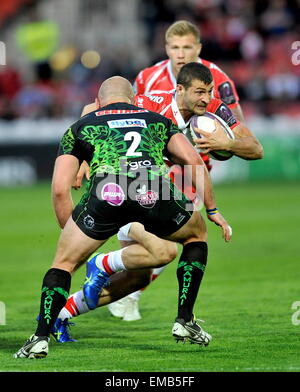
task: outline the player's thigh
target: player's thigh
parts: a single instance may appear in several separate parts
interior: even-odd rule
[[[194,211],[190,219],[178,230],[170,235],[166,237],[166,239],[184,244],[194,241],[202,241],[207,242],[207,233],[205,221],[199,211]]]
[[[99,247],[107,240],[96,240],[89,237],[81,231],[71,217],[70,217],[65,226],[62,232],[58,242],[56,254],[54,260],[52,267],[55,268],[60,268],[72,271],[79,265],[83,262]]]

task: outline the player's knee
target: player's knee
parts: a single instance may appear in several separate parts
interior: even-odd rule
[[[177,244],[173,242],[170,242],[169,245],[169,255],[170,261],[172,261],[177,257],[178,251]]]

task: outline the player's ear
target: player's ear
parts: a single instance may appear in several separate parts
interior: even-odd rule
[[[100,107],[100,101],[98,97],[95,98],[95,103],[96,109],[99,109]]]
[[[170,57],[169,50],[169,46],[167,42],[165,45],[165,50],[168,57]]]
[[[177,84],[176,87],[176,92],[178,95],[182,95],[184,92],[184,86],[181,84]]]
[[[197,44],[199,45],[198,50],[198,57],[200,55],[202,48],[202,44],[201,43]]]

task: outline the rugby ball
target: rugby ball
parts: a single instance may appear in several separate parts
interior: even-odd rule
[[[216,130],[215,120],[218,121],[227,137],[231,139],[235,139],[234,134],[231,129],[224,120],[215,114],[210,112],[206,112],[203,116],[194,115],[190,120],[190,124],[189,128],[191,136],[191,139],[198,138],[202,138],[202,135],[194,128],[198,128],[204,131],[212,133]],[[211,151],[208,155],[212,158],[217,160],[222,161],[230,159],[233,155],[233,153],[229,151],[221,150],[219,151]],[[196,149],[200,152],[201,152],[201,149]]]

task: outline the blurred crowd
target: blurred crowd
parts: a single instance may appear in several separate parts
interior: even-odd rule
[[[194,23],[200,28],[203,47],[200,57],[215,62],[235,81],[245,115],[259,114],[266,115],[286,114],[290,116],[299,115],[300,85],[300,66],[292,63],[292,43],[300,40],[300,0],[159,0],[140,0],[139,17],[145,29],[145,48],[149,55],[149,66],[158,61],[166,58],[164,47],[164,34],[168,26],[176,20],[185,19]],[[78,55],[63,72],[54,69],[50,61],[32,62],[33,78],[29,81],[24,79],[21,72],[10,64],[0,67],[0,118],[7,120],[24,117],[31,118],[48,118],[78,117],[84,104],[91,101],[96,94],[101,81],[110,76],[120,74],[132,81],[140,70],[132,60],[134,53],[113,53],[112,48],[102,53],[100,64],[93,68],[86,68]]]

